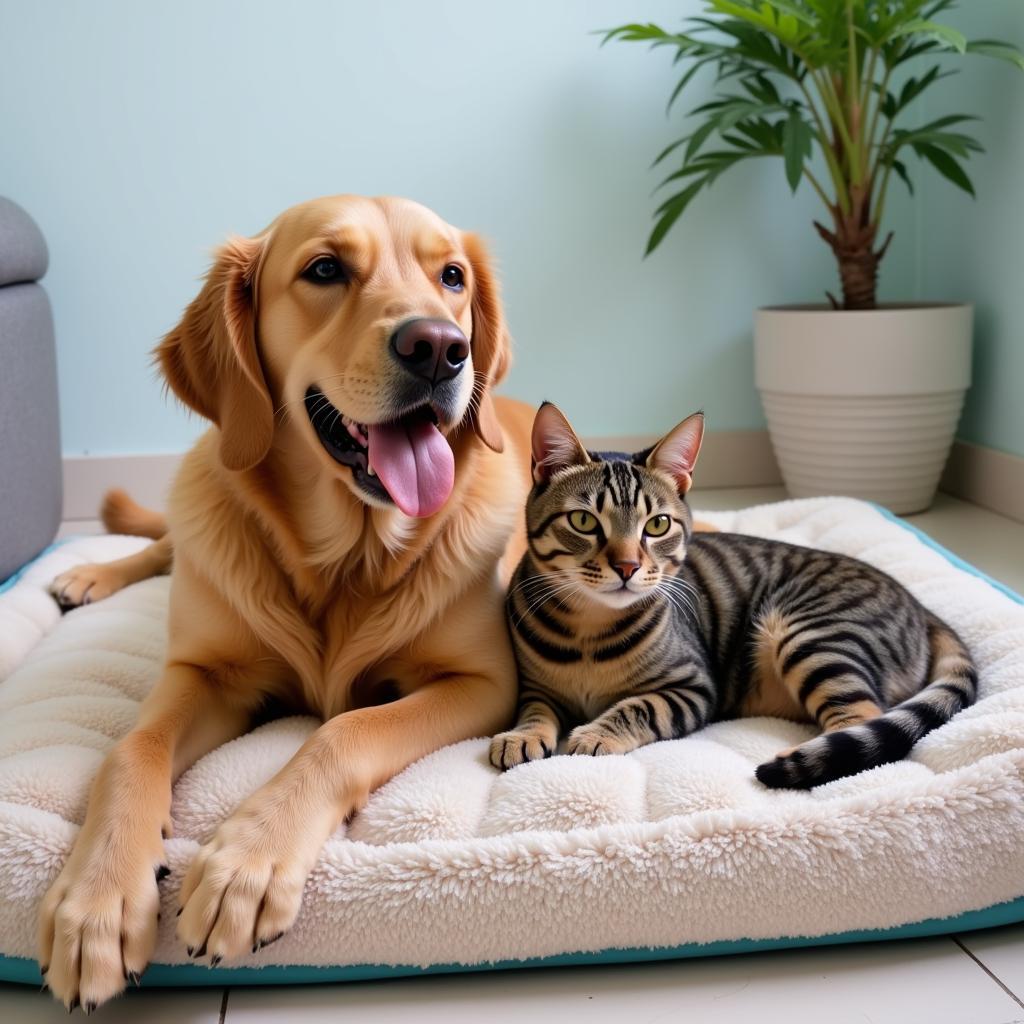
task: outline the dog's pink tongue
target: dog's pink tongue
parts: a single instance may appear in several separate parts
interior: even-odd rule
[[[449,444],[434,424],[425,419],[408,424],[383,424],[368,426],[368,461],[399,508],[410,517],[425,517],[434,514],[448,499],[454,485],[454,456]]]

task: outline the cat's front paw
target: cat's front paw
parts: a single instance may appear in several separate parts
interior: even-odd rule
[[[570,732],[569,737],[565,742],[565,753],[583,755],[589,757],[597,757],[603,754],[622,754],[623,752],[615,749],[615,737],[609,735],[602,729],[598,729],[591,725],[581,725]]]
[[[490,761],[496,768],[507,770],[525,762],[542,759],[552,756],[553,750],[543,738],[535,733],[523,730],[512,730],[496,735],[492,740],[490,746]]]
[[[599,756],[613,754],[622,754],[632,749],[637,744],[628,742],[622,738],[610,733],[599,727],[590,724],[578,727],[571,732],[567,741],[566,752],[571,755]]]

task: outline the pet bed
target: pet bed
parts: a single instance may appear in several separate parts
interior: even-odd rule
[[[755,764],[812,734],[808,727],[766,718],[717,723],[686,740],[658,743],[617,758],[557,757],[500,774],[487,763],[487,739],[468,740],[423,758],[374,794],[363,812],[328,841],[309,880],[298,921],[282,941],[233,965],[211,969],[191,963],[173,935],[176,892],[192,855],[239,802],[280,767],[316,726],[311,717],[275,721],[208,754],[180,779],[173,795],[174,837],[165,843],[172,874],[161,883],[163,907],[158,947],[143,984],[273,983],[366,978],[417,972],[670,958],[770,947],[958,931],[1024,919],[1024,607],[1021,600],[873,506],[845,499],[811,499],[706,516],[724,528],[845,552],[883,567],[963,634],[980,666],[980,701],[919,743],[909,759],[807,792],[767,791],[752,777]],[[144,542],[119,536],[72,539],[43,554],[0,594],[0,980],[39,983],[34,957],[36,906],[67,855],[85,810],[88,787],[104,753],[131,724],[161,665],[168,581],[156,578],[62,617],[44,587],[56,574],[79,561],[113,558],[137,549]]]

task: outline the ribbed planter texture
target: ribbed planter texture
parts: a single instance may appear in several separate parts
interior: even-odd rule
[[[839,311],[817,306],[761,308],[755,316],[755,378],[763,403],[773,446],[787,488],[792,496],[844,495],[875,501],[900,514],[920,511],[930,506],[951,446],[970,379],[973,309],[970,305],[933,305],[883,307],[868,311]]]

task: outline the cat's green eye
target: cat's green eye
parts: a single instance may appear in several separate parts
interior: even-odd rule
[[[644,532],[647,536],[658,537],[665,535],[669,531],[671,524],[671,520],[669,516],[664,514],[659,514],[648,520],[644,528]]]
[[[596,532],[598,527],[598,522],[596,518],[592,513],[586,511],[579,510],[570,512],[568,517],[569,522],[573,529],[582,534],[592,534]]]

